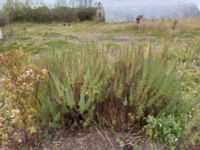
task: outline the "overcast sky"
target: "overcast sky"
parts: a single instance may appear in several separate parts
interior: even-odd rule
[[[43,2],[48,3],[54,4],[56,0],[43,0]],[[192,1],[197,4],[200,9],[200,0],[189,0]],[[185,2],[187,0],[178,0],[181,1]],[[107,0],[108,2],[112,0]],[[42,0],[37,0],[40,1]],[[145,1],[146,0],[144,0],[144,1]],[[173,1],[174,0],[172,0],[172,1]]]
[[[200,0],[192,0],[193,2],[197,4],[200,9]]]
[[[200,9],[200,0],[193,0],[198,6]]]
[[[172,2],[175,1],[179,1],[184,3],[186,1],[191,1],[197,4],[200,9],[200,0],[171,0]],[[38,1],[39,2],[43,1],[43,3],[45,3],[49,5],[50,4],[54,4],[56,0],[32,0],[34,1]],[[109,3],[113,0],[108,0],[107,0],[105,1]],[[6,1],[4,0],[0,0],[0,5],[2,1]],[[149,1],[148,0],[144,0],[144,2],[145,4],[145,1]],[[138,0],[134,0],[132,1],[136,1]],[[95,0],[97,1],[99,0]],[[116,1],[114,0],[112,1]],[[141,3],[141,0],[140,1]]]

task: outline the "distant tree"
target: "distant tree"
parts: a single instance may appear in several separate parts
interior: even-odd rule
[[[74,0],[79,7],[88,7],[92,6],[92,5],[94,1],[92,0]]]
[[[67,0],[56,0],[55,4],[53,5],[56,7],[61,7],[64,6],[62,7],[67,6],[69,5],[69,1]]]
[[[92,6],[93,2],[93,0],[56,0],[56,2],[54,4],[55,7],[67,6],[78,7],[88,7]]]
[[[32,5],[32,0],[25,0],[24,5],[28,7]]]
[[[14,0],[8,0],[4,2],[3,9],[6,10],[7,10],[13,6],[14,2]]]
[[[3,6],[3,9],[6,10],[14,9],[27,6],[30,6],[31,2],[31,0],[6,0]]]

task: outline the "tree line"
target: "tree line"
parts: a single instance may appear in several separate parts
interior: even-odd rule
[[[92,0],[57,0],[51,5],[47,3],[46,3],[42,0],[39,1],[35,0],[5,0],[7,1],[3,1],[3,6],[1,11],[0,12],[0,25],[3,24],[10,22],[34,22],[39,23],[60,22],[66,22],[79,21],[92,20],[95,18],[96,14],[96,9],[94,5],[94,1]]]

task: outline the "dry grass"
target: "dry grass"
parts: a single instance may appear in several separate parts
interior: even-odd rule
[[[15,23],[7,26],[3,28],[5,39],[0,44],[0,52],[22,48],[23,50],[31,52],[40,52],[46,50],[65,48],[69,47],[71,44],[78,45],[81,43],[85,43],[96,41],[100,45],[124,45],[128,46],[133,44],[131,43],[148,43],[148,41],[155,43],[155,47],[164,39],[168,46],[172,48],[177,48],[181,49],[187,46],[187,43],[200,40],[200,18],[194,18],[192,19],[178,20],[175,31],[172,28],[174,20],[144,20],[144,28],[139,28],[135,22],[111,24],[90,22],[77,23],[73,23],[69,26],[65,26],[60,23],[42,24],[20,23]]]

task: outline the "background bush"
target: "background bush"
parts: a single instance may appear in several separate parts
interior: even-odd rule
[[[91,7],[89,8],[79,8],[61,7],[49,8],[45,6],[35,8],[27,7],[23,6],[25,7],[20,7],[13,9],[14,8],[9,9],[8,17],[9,17],[10,22],[30,22],[41,23],[60,22],[67,22],[78,21],[93,20],[96,14],[96,9]]]
[[[81,21],[90,20],[94,19],[94,18],[96,14],[96,9],[93,4],[93,0],[73,0],[72,2],[68,1],[69,2],[63,1],[56,1],[56,2],[52,8],[48,7],[44,5],[38,5],[36,4],[40,1],[18,1],[8,0],[3,3],[2,11],[0,13],[0,20],[3,15],[1,14],[6,14],[10,22],[30,22],[43,23],[56,22],[54,21],[60,22],[64,22]],[[4,19],[6,18],[7,19],[5,16]]]

